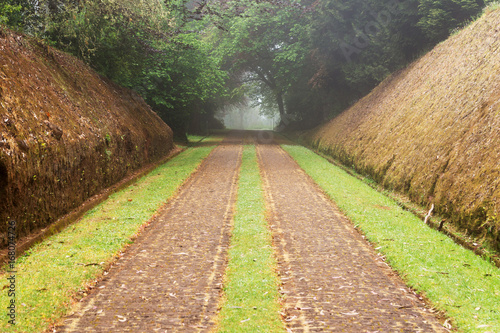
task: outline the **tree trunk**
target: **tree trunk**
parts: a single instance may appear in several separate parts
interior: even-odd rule
[[[276,93],[276,99],[278,106],[280,115],[283,119],[283,117],[285,114],[285,110],[283,98],[283,93],[280,91]]]
[[[280,131],[285,129],[289,122],[286,118],[285,108],[283,98],[283,93],[279,90],[276,94],[276,101],[278,105],[280,117],[280,122],[276,130]]]

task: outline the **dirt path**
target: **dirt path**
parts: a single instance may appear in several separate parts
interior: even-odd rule
[[[239,166],[245,134],[241,133],[230,136],[204,161],[199,170],[182,188],[157,219],[135,242],[88,297],[82,301],[74,314],[67,318],[57,332],[206,332],[214,328],[226,264]],[[281,279],[283,283],[281,292],[285,295],[284,309],[288,328],[294,332],[443,332],[442,327],[383,261],[376,254],[295,162],[276,144],[258,145],[257,151],[263,178]]]
[[[59,328],[57,332],[162,332],[181,331],[196,332],[207,331],[213,326],[221,291],[222,280],[227,260],[226,256],[231,226],[232,213],[236,191],[236,183],[242,149],[241,138],[236,136],[228,139],[213,151],[202,164],[199,170],[181,189],[178,195],[167,207],[158,218],[136,241],[110,271],[104,280],[96,286],[95,292],[85,299],[77,311],[63,322],[65,326]]]
[[[284,151],[276,144],[258,145],[258,156],[264,177],[264,181],[271,218],[270,222],[278,255],[279,271],[283,284],[282,291],[285,296],[284,310],[288,327],[294,332],[403,332],[443,332],[442,327],[435,318],[427,313],[423,305],[367,244],[312,181]]]

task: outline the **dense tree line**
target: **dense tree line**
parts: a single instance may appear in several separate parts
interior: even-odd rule
[[[366,94],[392,72],[404,66],[446,37],[455,29],[480,13],[485,5],[484,1],[466,0],[352,0],[348,1],[330,0],[312,0],[290,1],[235,1],[234,6],[244,10],[244,14],[233,16],[226,25],[229,29],[220,29],[219,34],[225,43],[223,49],[228,51],[224,57],[232,63],[228,67],[240,74],[241,82],[254,85],[250,92],[261,96],[260,101],[265,107],[279,110],[284,125],[290,128],[302,129],[312,127],[332,117]]]
[[[0,5],[0,23],[37,37],[84,60],[102,74],[122,85],[137,90],[161,117],[182,137],[187,130],[202,131],[208,126],[217,126],[213,117],[216,111],[229,104],[244,103],[249,95],[266,112],[279,112],[282,120],[281,125],[299,129],[315,126],[338,113],[365,94],[392,72],[404,66],[482,11],[486,0],[220,0],[4,0]]]

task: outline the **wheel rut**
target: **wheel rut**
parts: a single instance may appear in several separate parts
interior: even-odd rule
[[[157,219],[140,235],[136,241],[117,262],[89,296],[83,299],[76,311],[64,321],[64,325],[57,328],[57,332],[203,332],[210,331],[214,326],[222,289],[223,277],[227,262],[227,252],[232,224],[232,217],[242,150],[241,137],[233,134],[211,152],[199,169],[180,189],[177,196],[168,203]]]
[[[424,305],[404,284],[401,280],[382,260],[310,178],[304,173],[293,159],[276,144],[264,144],[257,147],[258,156],[264,182],[269,218],[278,259],[278,273],[282,281],[281,292],[284,296],[284,306],[285,321],[289,330],[293,332],[441,332],[445,331],[436,318],[427,311]]]

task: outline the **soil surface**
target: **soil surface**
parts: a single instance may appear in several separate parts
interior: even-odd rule
[[[252,140],[248,134],[233,133],[204,161],[197,172],[181,188],[178,194],[111,269],[108,275],[64,322],[57,332],[206,332],[215,330],[232,224],[232,217],[243,143],[258,141],[257,152],[264,182],[270,224],[278,261],[278,272],[282,281],[280,292],[284,295],[283,310],[289,332],[444,332],[438,321],[382,260],[335,206],[297,165],[273,140],[272,135],[254,134]]]
[[[404,284],[383,261],[333,204],[288,154],[275,144],[258,145],[258,156],[264,179],[270,217],[270,222],[278,258],[278,272],[282,281],[281,293],[285,296],[284,306],[285,320],[289,329],[294,332],[444,332],[436,318],[426,312],[425,306]]]
[[[238,137],[226,140],[214,150],[202,164],[197,172],[181,188],[176,198],[169,203],[159,217],[136,241],[112,268],[104,280],[94,288],[95,292],[81,302],[74,314],[66,319],[63,327],[58,328],[56,332],[163,332],[182,331],[191,332],[208,331],[214,324],[221,292],[223,275],[226,267],[227,255],[236,191],[236,182],[239,169],[242,146]]]

